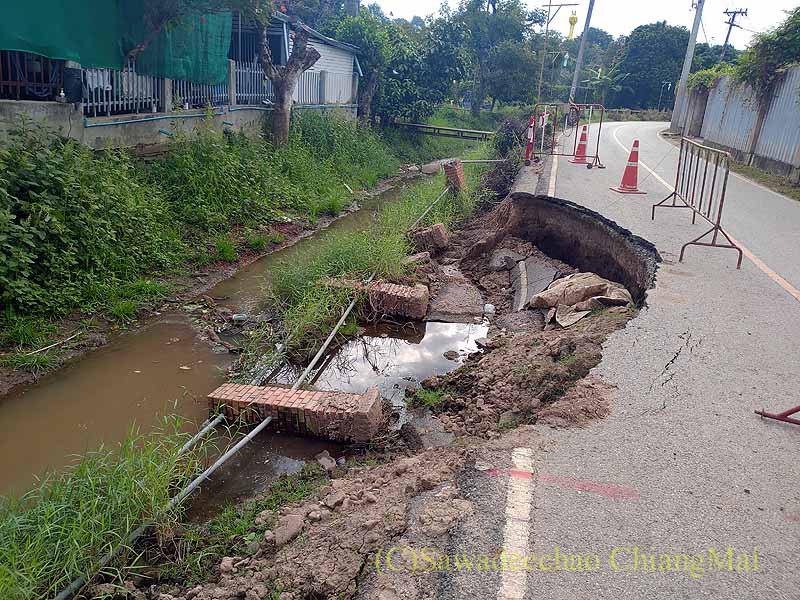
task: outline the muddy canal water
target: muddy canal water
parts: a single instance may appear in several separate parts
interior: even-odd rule
[[[165,414],[181,414],[193,429],[207,417],[206,395],[225,380],[232,355],[214,353],[208,343],[199,338],[186,312],[162,314],[142,328],[119,336],[111,344],[21,390],[0,400],[0,495],[23,492],[46,472],[69,465],[79,453],[120,441],[135,426],[146,432],[159,426]],[[482,324],[419,323],[400,326],[381,325],[370,329],[329,356],[313,383],[320,389],[362,392],[375,384],[396,407],[402,406],[404,389],[429,376],[456,368],[466,354],[476,349],[475,340],[487,334]],[[260,490],[281,474],[299,471],[305,461],[326,448],[336,457],[342,452],[328,442],[264,433],[211,481],[202,497],[207,508]],[[365,228],[381,207],[395,201],[403,190],[395,189],[361,201],[362,208],[335,221],[330,227],[290,247],[264,257],[217,285],[209,295],[227,298],[220,303],[238,312],[256,312],[269,282],[270,269],[279,261],[297,260],[335,232]],[[442,354],[449,350],[459,351],[459,359],[447,360]],[[286,369],[279,377],[291,382],[292,372]]]

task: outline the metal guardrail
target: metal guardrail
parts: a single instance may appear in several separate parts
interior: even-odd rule
[[[236,83],[236,103],[239,105],[260,105],[266,103],[272,103],[274,98],[274,93],[271,81],[265,75],[262,67],[257,61],[253,62],[237,62],[235,63]]]
[[[487,140],[495,133],[491,131],[471,130],[423,124],[398,122],[393,124],[396,127],[424,134],[445,137],[483,141]]]
[[[696,238],[683,245],[680,252],[679,261],[683,260],[686,248],[690,245],[736,249],[738,253],[737,270],[741,267],[743,253],[721,226],[729,173],[730,153],[700,144],[682,136],[674,188],[674,191],[663,200],[653,205],[651,218],[655,220],[655,211],[656,207],[671,208],[689,208],[692,212],[692,224],[696,224],[697,216],[703,217],[712,227]],[[720,236],[727,240],[728,244],[720,243]],[[710,241],[702,241],[710,235]]]
[[[105,68],[93,68],[83,69],[83,94],[84,114],[89,117],[106,116],[121,114],[156,113],[161,109],[164,90],[164,80],[155,76],[142,75],[136,72],[136,64],[134,59],[129,59],[122,71]]]
[[[214,85],[201,83],[197,83],[184,80],[172,80],[172,95],[174,104],[184,109],[204,108],[208,106],[220,106],[228,104],[229,99],[228,86],[226,83]]]

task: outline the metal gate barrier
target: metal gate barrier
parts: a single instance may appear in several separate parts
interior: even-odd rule
[[[605,107],[600,104],[582,104],[568,103],[568,109],[564,109],[562,104],[552,103],[539,103],[534,106],[533,113],[530,118],[528,130],[528,143],[526,148],[525,163],[530,164],[531,159],[538,160],[543,156],[564,156],[575,157],[578,149],[579,137],[582,118],[587,117],[587,129],[591,126],[594,115],[599,113],[597,137],[594,147],[594,154],[586,154],[587,168],[605,168],[600,160],[599,153],[600,138],[604,121]],[[563,115],[564,124],[560,135],[573,138],[573,145],[572,152],[558,152],[556,136],[561,119],[559,115]],[[549,137],[549,148],[545,143]]]
[[[685,249],[690,245],[736,249],[738,253],[737,270],[741,267],[743,253],[721,226],[722,215],[725,201],[729,172],[730,153],[700,144],[682,136],[674,188],[673,192],[663,200],[652,207],[652,219],[655,220],[655,211],[656,207],[673,208],[689,208],[692,212],[692,224],[696,223],[698,215],[710,224],[711,228],[696,238],[683,245],[680,252],[679,261],[683,260]],[[728,244],[720,243],[720,235],[726,239]],[[701,241],[710,235],[710,241]]]

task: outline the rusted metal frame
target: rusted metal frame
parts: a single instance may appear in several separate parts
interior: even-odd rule
[[[800,405],[799,405],[779,413],[771,413],[764,410],[756,410],[754,414],[760,415],[761,417],[797,425],[800,425],[800,419],[792,418],[790,415],[800,412]]]
[[[697,149],[693,153],[694,159],[694,164],[692,169],[691,167],[690,178],[692,180],[691,195],[690,201],[689,203],[692,208],[694,213],[696,213],[696,195],[701,151]],[[695,223],[695,217],[693,213],[692,222]]]
[[[698,157],[701,151],[719,156],[723,169],[723,179],[715,218],[711,220],[710,215],[713,204],[713,195],[709,200],[707,213],[703,213],[695,206],[687,202],[686,198],[680,197],[693,212],[693,224],[698,214],[713,226],[701,235],[683,245],[679,257],[679,262],[682,262],[686,248],[691,245],[734,249],[738,252],[737,269],[740,269],[743,258],[743,252],[722,227],[721,220],[729,176],[729,155],[725,152],[714,149],[689,141],[689,146],[693,148]],[[697,171],[695,167],[692,195],[693,200],[696,186]],[[727,240],[728,244],[721,244],[718,240],[720,234]],[[710,242],[700,241],[711,233],[712,237]],[[689,178],[693,175],[690,167]],[[716,170],[713,180],[716,181]]]
[[[685,174],[685,164],[687,162],[688,151],[684,142],[685,138],[682,138],[679,153],[679,158],[676,173],[675,182],[672,193],[659,202],[653,205],[651,211],[651,220],[655,220],[655,210],[657,207],[676,208],[691,208],[686,204],[680,192],[683,186],[682,167]],[[682,204],[678,204],[676,201],[677,198],[681,198]],[[668,200],[672,200],[672,204],[665,204]]]
[[[598,123],[598,130],[596,144],[595,154],[593,158],[592,166],[596,166],[599,168],[604,168],[604,166],[600,160],[599,153],[599,148],[602,131],[602,128],[604,120],[605,107],[602,105],[590,105],[593,106],[597,106],[600,113],[600,117]]]
[[[708,156],[705,156],[703,161],[704,165],[703,174],[700,192],[700,199],[699,204],[697,208],[698,211],[702,212],[706,182],[707,178],[709,165]],[[695,224],[696,220],[696,216],[694,213],[692,223]],[[713,196],[709,201],[710,204],[713,200]]]

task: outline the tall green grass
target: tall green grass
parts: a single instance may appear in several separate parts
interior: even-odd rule
[[[126,544],[129,534],[143,522],[151,520],[162,526],[172,523],[178,518],[180,508],[167,512],[162,511],[172,496],[186,485],[199,470],[204,450],[202,446],[181,455],[177,453],[188,437],[180,432],[180,420],[169,417],[161,430],[145,436],[134,431],[117,447],[100,449],[86,454],[75,467],[63,473],[50,475],[38,486],[20,497],[0,499],[0,598],[11,600],[52,597],[76,577],[94,575],[98,559],[120,544]],[[106,572],[112,574],[123,568],[121,562],[109,566]]]
[[[279,341],[290,352],[304,354],[315,349],[318,340],[325,336],[353,297],[353,292],[326,285],[326,278],[344,278],[362,282],[373,272],[377,278],[398,278],[406,272],[402,261],[413,251],[408,236],[409,229],[446,187],[445,176],[440,174],[428,180],[421,181],[405,189],[399,200],[382,208],[375,222],[367,230],[343,232],[328,237],[302,258],[278,263],[272,271],[268,300],[279,313],[277,326],[270,329],[270,335],[255,335],[252,343],[260,348],[272,347]],[[466,167],[468,190],[460,194],[447,193],[417,226],[424,226],[439,222],[450,226],[470,216],[480,193],[478,183],[485,166],[471,165]],[[253,362],[259,354],[258,349],[250,347],[246,353],[242,372],[249,375],[253,369]],[[474,158],[487,156],[491,149],[485,143],[467,155]]]

